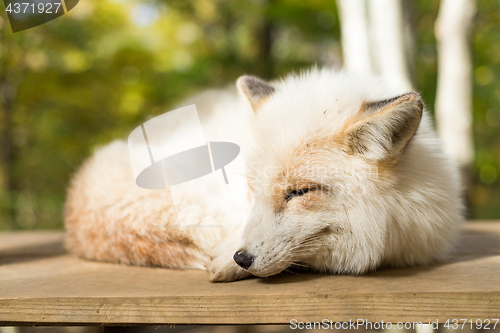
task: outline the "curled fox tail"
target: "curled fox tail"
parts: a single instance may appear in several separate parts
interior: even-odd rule
[[[164,190],[146,190],[136,186],[130,168],[127,143],[121,141],[116,141],[96,151],[92,157],[83,164],[73,179],[68,191],[64,219],[67,232],[65,245],[69,251],[85,259],[144,266],[154,266],[184,269],[203,269],[209,259],[210,248],[222,237],[220,229],[184,229],[172,227],[175,213],[171,200]]]

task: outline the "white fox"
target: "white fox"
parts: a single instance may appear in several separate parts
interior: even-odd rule
[[[383,266],[407,266],[428,264],[440,259],[452,248],[463,220],[463,209],[457,168],[443,153],[419,94],[395,88],[381,78],[348,72],[314,68],[299,75],[290,75],[275,83],[267,83],[255,77],[243,76],[237,80],[239,95],[233,90],[208,91],[188,101],[184,105],[196,103],[201,118],[207,119],[212,137],[222,133],[244,147],[247,169],[249,217],[245,219],[219,221],[225,228],[171,228],[173,205],[164,191],[141,189],[134,184],[126,142],[116,141],[100,149],[80,169],[70,185],[65,211],[66,245],[69,250],[87,259],[147,266],[187,269],[207,269],[210,281],[233,281],[253,275],[263,277],[279,273],[293,265],[305,265],[315,272],[361,274]],[[197,189],[208,199],[218,185]]]

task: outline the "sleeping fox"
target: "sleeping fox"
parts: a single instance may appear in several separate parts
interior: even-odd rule
[[[207,91],[185,102],[185,106],[195,103],[213,138],[222,133],[241,146],[247,168],[248,216],[234,219],[221,217],[217,228],[172,228],[173,204],[164,191],[141,189],[134,184],[126,141],[116,141],[98,150],[84,163],[71,182],[65,207],[66,247],[79,256],[87,259],[137,265],[184,269],[207,269],[210,281],[233,281],[252,276],[264,277],[277,274],[294,265],[304,265],[317,272],[349,274],[362,274],[378,267],[424,265],[440,259],[453,245],[463,220],[463,208],[457,167],[444,155],[419,93],[398,89],[379,77],[345,71],[315,68],[298,74],[293,74],[271,84],[252,76],[239,77],[236,89]],[[196,189],[208,200],[219,185]]]

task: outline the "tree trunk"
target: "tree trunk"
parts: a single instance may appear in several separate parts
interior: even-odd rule
[[[438,73],[436,103],[435,107],[438,132],[443,142],[445,152],[463,167],[470,166],[474,159],[474,151],[472,127],[472,79],[471,75],[472,67],[469,45],[469,35],[475,10],[475,0],[442,0],[435,28],[438,48]]]
[[[255,35],[256,37],[258,49],[258,60],[257,62],[261,67],[259,75],[266,79],[271,79],[273,75],[272,48],[273,40],[272,36],[273,32],[273,25],[265,15],[263,20],[259,26],[257,27]]]
[[[416,4],[413,0],[403,0],[403,13],[404,35],[406,56],[409,76],[410,81],[415,88],[416,75],[415,56],[417,51],[416,42],[416,36],[415,21],[414,16]]]
[[[470,218],[470,210],[471,206],[467,194],[472,182],[471,169],[474,158],[474,147],[472,125],[472,66],[469,37],[476,6],[475,0],[442,0],[435,28],[438,50],[438,72],[436,102],[435,109],[438,133],[443,143],[444,150],[460,167],[465,200],[467,208],[466,217]]]
[[[13,138],[12,127],[12,115],[16,90],[8,80],[7,73],[9,67],[8,63],[10,55],[8,42],[4,42],[5,38],[1,38],[4,49],[0,58],[1,62],[0,69],[0,117],[1,121],[0,130],[0,162],[3,170],[5,182],[4,183],[4,188],[6,201],[4,205],[6,212],[5,219],[9,228],[14,229],[18,228],[15,218],[16,213],[14,205],[15,194],[17,189],[16,183],[14,177],[14,170],[13,166],[15,157],[12,145]]]
[[[373,70],[370,52],[370,45],[368,31],[368,25],[366,5],[366,1],[362,0],[337,0],[337,5],[339,13],[341,26],[341,34],[343,54],[343,63],[345,68],[358,71],[369,72]]]
[[[407,56],[407,43],[405,39],[405,21],[403,15],[403,9],[402,0],[378,0],[369,2],[370,28],[375,71],[379,73],[393,82],[398,86],[404,87],[408,90],[413,90],[409,69],[410,67]]]

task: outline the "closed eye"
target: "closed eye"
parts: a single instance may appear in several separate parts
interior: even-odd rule
[[[302,189],[294,190],[286,194],[285,201],[287,201],[287,202],[293,198],[294,197],[298,197],[303,195],[307,193],[312,190],[314,189],[312,188],[304,188]]]

